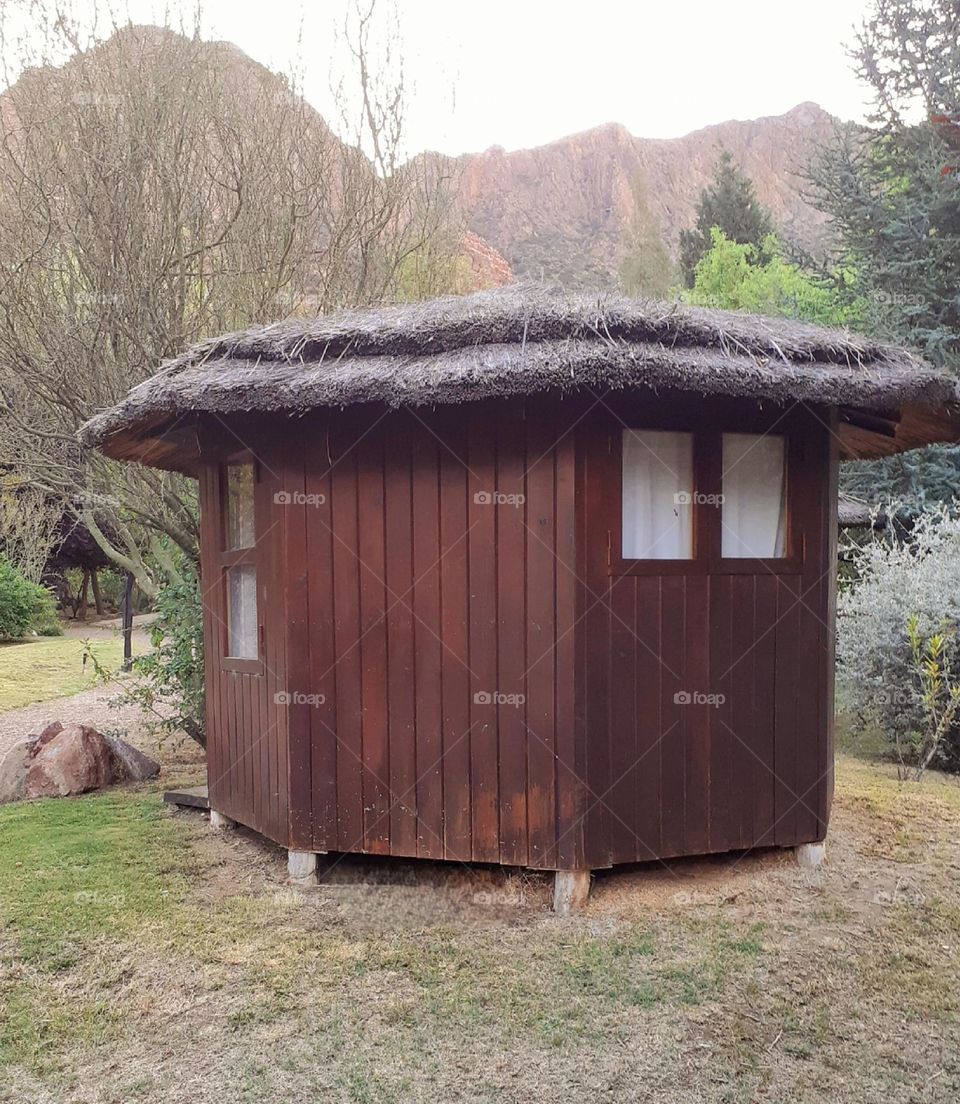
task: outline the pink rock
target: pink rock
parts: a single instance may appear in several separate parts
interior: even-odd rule
[[[44,727],[37,738],[40,746],[44,745],[49,742],[57,735],[62,732],[64,727],[62,723],[58,721],[53,721]]]
[[[6,753],[0,755],[0,804],[21,800],[25,797],[27,771],[37,742],[37,737],[30,736],[9,747]]]
[[[82,793],[109,785],[113,779],[113,765],[110,747],[102,735],[88,726],[69,725],[50,737],[48,741],[36,750],[27,773],[25,791],[28,798],[51,796],[66,796]]]

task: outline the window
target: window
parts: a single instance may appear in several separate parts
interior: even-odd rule
[[[232,666],[234,661],[257,664],[259,658],[259,632],[257,598],[255,503],[255,470],[252,462],[244,461],[226,464],[223,474],[224,528],[221,562],[224,572],[227,620],[226,631],[226,658]]]
[[[622,439],[622,553],[623,559],[683,560],[693,558],[693,435],[688,433],[638,430],[625,430]]]
[[[226,466],[227,549],[251,548],[255,542],[254,513],[254,472],[252,463],[234,463]]]
[[[786,440],[781,436],[729,433],[722,436],[722,525],[721,554],[723,558],[767,559],[784,557],[786,545]]]
[[[620,527],[609,534],[608,563],[611,574],[722,574],[766,570],[778,572],[797,570],[802,557],[802,534],[791,531],[790,502],[793,466],[802,456],[802,446],[784,434],[630,428],[609,439],[612,452],[618,435],[621,445]]]
[[[258,637],[256,587],[256,568],[251,565],[242,565],[228,569],[227,575],[228,609],[228,656],[237,658],[256,659],[258,655]]]

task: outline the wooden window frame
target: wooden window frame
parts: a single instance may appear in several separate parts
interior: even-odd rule
[[[803,458],[802,448],[796,434],[788,428],[737,425],[719,430],[699,430],[688,425],[659,423],[654,425],[624,424],[611,438],[610,451],[617,461],[615,512],[608,534],[608,575],[654,575],[797,574],[803,569],[806,542],[797,522],[797,484]],[[623,557],[623,432],[649,429],[689,434],[693,439],[693,505],[692,530],[693,556],[688,559],[632,559]],[[786,554],[778,558],[738,558],[722,556],[722,501],[712,504],[695,497],[722,495],[722,436],[729,433],[766,434],[783,438],[785,442]]]
[[[219,626],[222,640],[220,670],[256,675],[264,675],[264,629],[262,614],[260,547],[261,520],[259,503],[260,469],[258,461],[247,451],[231,455],[220,462],[218,470],[218,481],[221,506],[217,534],[219,554],[219,584],[224,613],[223,623]],[[247,565],[254,567],[256,580],[257,658],[229,656],[228,652],[230,639],[229,626],[230,616],[228,574],[230,568]],[[252,464],[253,471],[254,544],[244,548],[227,549],[229,497],[227,486],[227,468],[238,464]]]

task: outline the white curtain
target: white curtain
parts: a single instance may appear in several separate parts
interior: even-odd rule
[[[722,556],[726,558],[776,558],[785,556],[786,530],[785,459],[785,438],[771,435],[723,434],[723,453]]]
[[[232,567],[228,571],[228,656],[236,658],[247,658],[256,659],[258,655],[258,631],[256,585],[256,568],[250,565]]]
[[[692,557],[693,438],[691,434],[655,431],[626,430],[623,434],[622,507],[622,555],[624,559],[688,559]]]

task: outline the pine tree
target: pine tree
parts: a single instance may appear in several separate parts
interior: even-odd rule
[[[874,106],[869,127],[844,127],[809,171],[813,203],[829,216],[842,262],[857,273],[856,293],[868,310],[862,327],[869,333],[918,347],[929,360],[960,375],[960,150],[960,5],[954,0],[875,0],[873,12],[862,26],[851,53],[858,74],[871,90]],[[872,500],[903,496],[919,504],[954,498],[960,486],[960,448],[940,446],[879,462],[845,465],[845,487]]]
[[[696,264],[711,249],[711,230],[716,227],[721,230],[726,238],[735,243],[754,246],[758,257],[762,256],[764,241],[774,230],[768,213],[756,197],[752,182],[734,165],[732,155],[722,147],[711,183],[702,191],[697,206],[697,220],[694,228],[680,231],[680,267],[685,286],[694,286]]]

